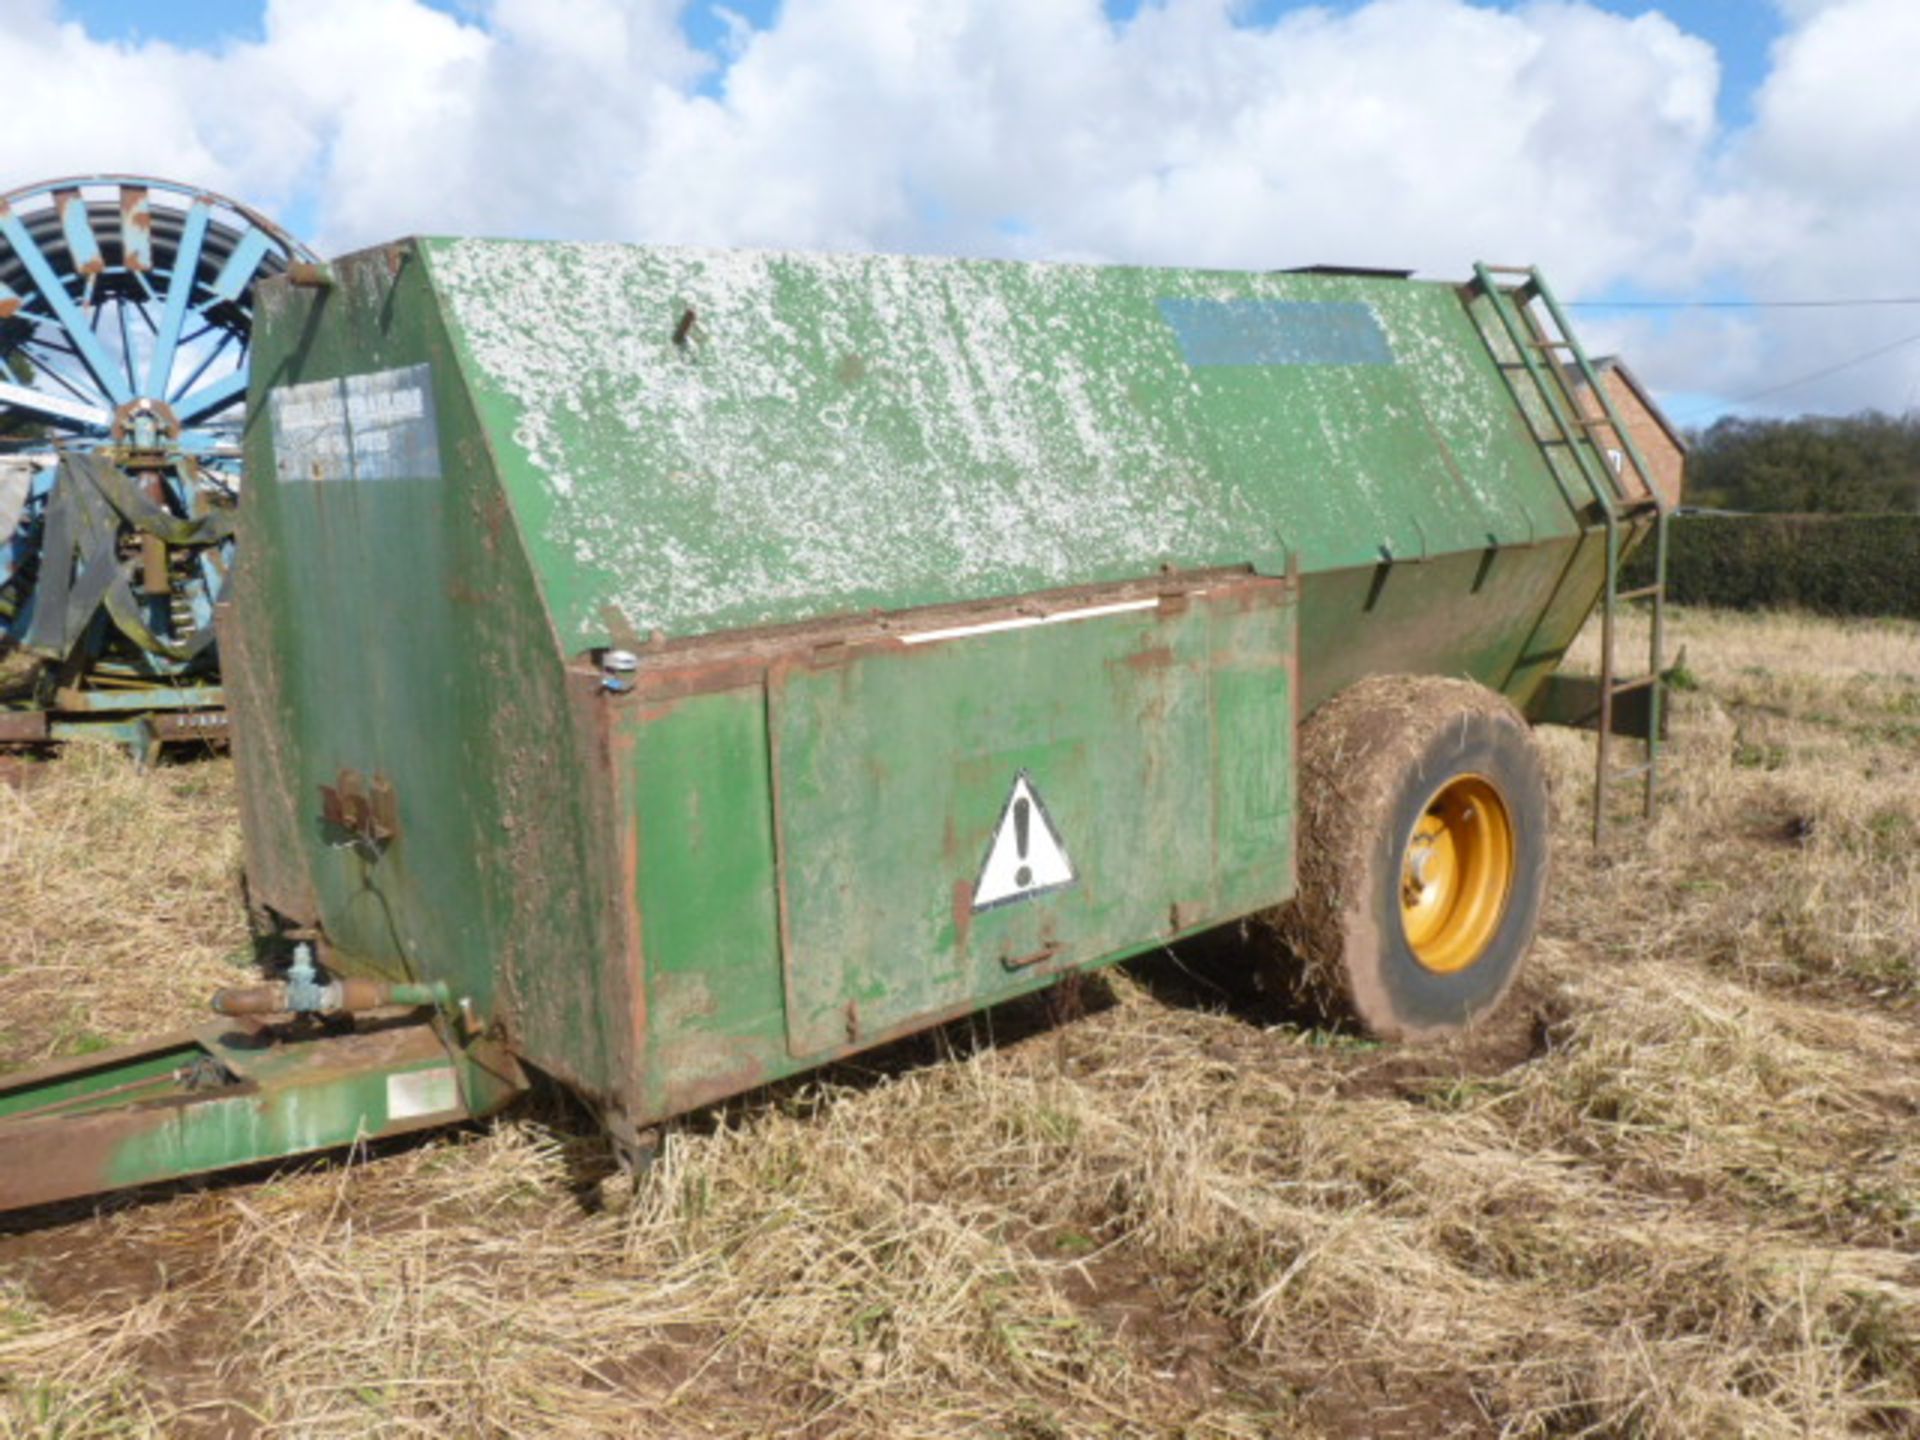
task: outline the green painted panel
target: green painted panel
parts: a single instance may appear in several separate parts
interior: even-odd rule
[[[895,609],[1225,564],[1279,573],[1294,551],[1308,572],[1373,563],[1383,551],[1410,558],[1572,536],[1574,520],[1456,286],[1389,279],[431,239],[420,243],[564,646],[583,647],[630,635],[688,635],[868,608]],[[1242,348],[1195,343],[1194,315],[1238,314],[1251,304],[1276,331]]]
[[[120,1188],[337,1147],[459,1120],[471,1114],[463,1094],[464,1057],[446,1051],[428,1026],[377,1034],[361,1033],[252,1051],[206,1035],[206,1050],[244,1079],[244,1086],[175,1098],[168,1104],[93,1112],[77,1123],[93,1122],[102,1136],[115,1136],[102,1188]]]
[[[617,958],[624,951],[610,797],[592,781],[593,715],[577,703],[462,374],[418,260],[402,249],[343,260],[331,289],[262,286],[247,433],[248,497],[243,509],[226,684],[235,699],[252,899],[296,924],[321,929],[336,967],[349,973],[445,980],[485,1017],[505,1016],[520,1053],[591,1094],[618,1094],[632,1067],[631,1002]],[[328,831],[318,793],[346,770],[389,781],[398,799],[399,835],[377,848]]]
[[[1221,914],[1239,914],[1272,904],[1294,890],[1293,858],[1295,684],[1281,667],[1292,664],[1292,643],[1276,652],[1270,627],[1255,617],[1215,615],[1216,640],[1224,638],[1228,644],[1216,648],[1210,682],[1213,717],[1212,752],[1216,809],[1213,839],[1216,888],[1211,909]],[[1194,921],[1183,916],[1182,929]]]
[[[44,1068],[0,1082],[0,1211],[338,1147],[494,1112],[524,1083],[511,1066],[500,1067],[498,1053],[451,1050],[434,1023],[395,1024],[390,1020],[349,1029],[288,1027],[263,1031],[219,1025]]]
[[[1230,589],[1062,623],[971,634],[925,646],[877,647],[816,668],[800,662],[777,670],[769,683],[790,1046],[796,1056],[822,1053],[969,1001],[987,1003],[1019,986],[1026,967],[1065,968],[1287,897],[1290,890],[1291,605],[1277,585]],[[997,871],[993,855],[1015,833],[1019,868]]]
[[[693,697],[666,708],[630,707],[622,721],[634,738],[631,769],[640,862],[636,881],[646,973],[647,1037],[643,1108],[650,1117],[683,1108],[674,1096],[726,1094],[764,1078],[784,1049],[784,1001],[780,982],[778,922],[764,691],[757,683],[748,688]]]

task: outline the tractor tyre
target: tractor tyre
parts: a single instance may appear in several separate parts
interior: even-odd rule
[[[1382,676],[1361,681],[1324,704],[1302,725],[1298,747],[1297,897],[1273,917],[1282,938],[1305,964],[1305,988],[1322,1010],[1349,1016],[1375,1036],[1390,1039],[1436,1038],[1458,1032],[1492,1012],[1512,986],[1533,941],[1549,875],[1549,808],[1545,769],[1525,720],[1505,697],[1472,682],[1432,677]]]

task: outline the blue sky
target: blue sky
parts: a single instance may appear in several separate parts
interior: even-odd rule
[[[1540,263],[1566,298],[1606,302],[1920,295],[1920,0],[1110,0],[685,0],[385,0],[104,0],[0,0],[0,59],[29,113],[58,110],[73,123],[15,131],[0,154],[0,188],[88,170],[148,170],[224,190],[276,215],[317,248],[334,252],[410,233],[484,233],[739,246],[888,250],[1244,268],[1333,261],[1460,276],[1475,259]],[[1620,349],[1681,418],[1920,405],[1920,307],[1829,310],[1582,310],[1581,327],[1593,349]],[[145,52],[156,43],[191,52],[191,80],[167,84],[166,61]],[[708,64],[692,69],[674,29]]]
[[[1762,0],[1662,0],[1657,6],[1640,0],[1594,0],[1599,7],[1629,17],[1657,9],[1690,32],[1711,41],[1719,53],[1725,82],[1719,107],[1723,121],[1736,125],[1748,119],[1750,95],[1766,74],[1767,48],[1784,29],[1778,11]],[[157,39],[190,46],[209,46],[226,39],[260,39],[265,0],[174,0],[159,6],[151,0],[65,0],[62,9],[100,38]],[[691,42],[718,55],[728,31],[712,0],[689,0],[681,22]],[[1244,24],[1264,25],[1288,10],[1310,8],[1301,0],[1255,0],[1242,11]],[[764,29],[778,16],[779,0],[733,0],[725,7]],[[479,7],[473,0],[425,0],[435,8],[457,16],[472,16]],[[1119,22],[1131,17],[1147,0],[1104,0],[1107,13]],[[1365,0],[1319,0],[1317,8],[1351,12]],[[1490,8],[1517,9],[1513,0]]]

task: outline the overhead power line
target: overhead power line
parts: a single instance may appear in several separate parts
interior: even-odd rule
[[[1762,398],[1818,380],[1896,351],[1920,341],[1920,331],[1903,338],[1809,373],[1733,399],[1728,403],[1741,404]]]
[[[1920,296],[1893,296],[1852,298],[1733,300],[1727,299],[1625,300],[1577,300],[1568,302],[1570,308],[1636,310],[1733,309],[1743,310],[1902,307],[1920,306]]]
[[[1910,335],[1805,374],[1742,395],[1731,397],[1710,406],[1697,406],[1689,414],[1705,414],[1709,410],[1741,405],[1772,396],[1833,375],[1920,342],[1920,331]]]

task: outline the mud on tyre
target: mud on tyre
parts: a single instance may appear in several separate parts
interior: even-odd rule
[[[1505,698],[1471,681],[1389,675],[1361,681],[1322,706],[1302,726],[1299,753],[1298,894],[1270,919],[1304,967],[1303,985],[1320,1008],[1349,1015],[1375,1036],[1400,1039],[1436,1037],[1460,1030],[1492,1011],[1512,986],[1535,934],[1549,868],[1549,810],[1545,770],[1524,719]]]

